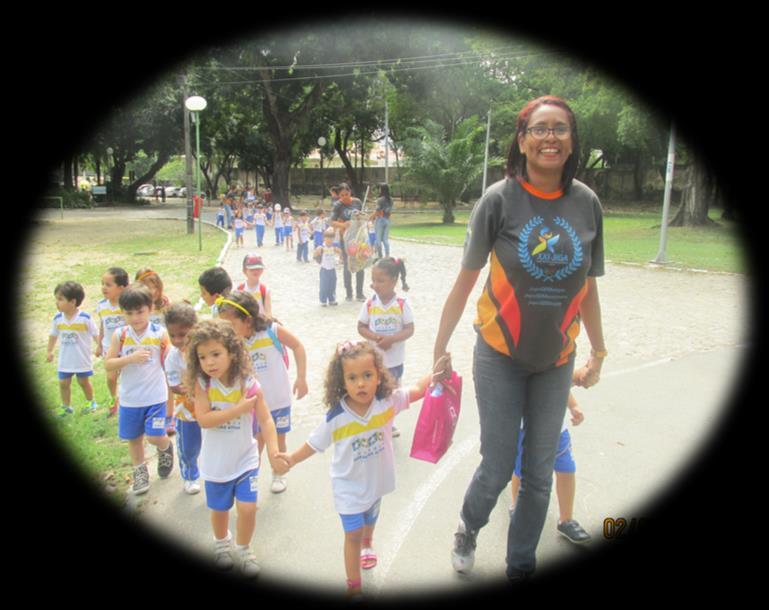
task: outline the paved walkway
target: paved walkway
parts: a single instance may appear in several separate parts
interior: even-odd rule
[[[718,424],[748,343],[749,281],[740,275],[685,272],[608,263],[606,275],[599,282],[608,355],[601,383],[589,390],[574,390],[586,416],[584,424],[571,430],[578,469],[575,516],[594,537],[593,549],[600,546],[605,518],[642,517],[644,504],[655,499],[687,467]],[[487,527],[480,532],[473,576],[460,578],[450,568],[450,549],[464,491],[479,461],[478,422],[471,377],[474,305],[482,287],[479,281],[450,344],[455,369],[465,377],[462,412],[452,448],[436,466],[408,458],[419,402],[397,419],[403,436],[395,440],[397,489],[384,499],[375,539],[380,564],[364,577],[364,588],[379,593],[460,588],[490,582],[503,574],[509,496],[503,493]],[[342,528],[334,511],[328,472],[331,450],[297,466],[288,476],[288,490],[280,495],[271,494],[269,467],[262,470],[256,531],[252,544],[266,579],[305,584],[333,592],[343,592]],[[325,414],[320,402],[323,372],[337,341],[357,338],[356,319],[361,303],[346,303],[339,273],[337,309],[318,306],[318,265],[295,262],[295,253],[276,246],[269,230],[266,245],[258,251],[266,261],[264,280],[273,292],[273,312],[307,346],[309,395],[293,404],[293,430],[288,436],[289,451],[299,447]],[[407,358],[404,382],[408,384],[429,368],[441,308],[459,267],[461,249],[392,240],[392,253],[406,260],[416,332],[406,345]],[[177,470],[162,482],[152,475],[152,489],[133,506],[139,517],[209,561],[211,533],[204,495],[185,496]],[[557,503],[552,500],[537,554],[542,571],[564,559],[580,557],[580,551],[556,535]],[[236,282],[240,280],[242,256],[255,248],[254,232],[248,231],[244,249],[230,247],[222,263]],[[144,215],[182,215],[180,208],[143,211]],[[583,354],[587,350],[584,332],[577,340]]]

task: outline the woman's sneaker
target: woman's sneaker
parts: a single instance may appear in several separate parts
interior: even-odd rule
[[[232,568],[234,564],[231,554],[231,532],[228,531],[227,538],[223,540],[215,540],[214,547],[214,565],[221,570],[228,570]]]
[[[133,478],[134,480],[132,490],[135,495],[139,495],[147,492],[150,486],[148,469],[146,464],[142,464],[134,468]]]
[[[455,536],[454,547],[452,551],[452,564],[455,571],[464,574],[468,574],[472,570],[474,563],[474,552],[476,548],[476,543],[477,531],[467,529],[461,518]]]

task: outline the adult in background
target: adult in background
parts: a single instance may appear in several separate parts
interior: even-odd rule
[[[379,184],[380,195],[376,202],[376,208],[374,213],[371,218],[375,223],[375,232],[376,238],[375,245],[378,258],[382,258],[382,247],[384,246],[385,257],[390,257],[389,237],[391,212],[393,207],[393,203],[387,182]]]
[[[340,236],[343,266],[343,275],[347,301],[352,301],[352,275],[348,267],[348,255],[344,243],[344,234],[349,226],[352,215],[354,210],[362,211],[362,202],[358,199],[352,197],[351,188],[347,183],[341,183],[338,185],[339,193],[339,199],[332,209],[331,218],[331,226],[339,230]],[[356,272],[356,299],[361,302],[365,301],[365,297],[363,293],[364,270]]]
[[[482,268],[490,257],[490,270],[477,310],[473,373],[481,433],[481,461],[464,496],[452,557],[454,569],[466,573],[472,570],[477,533],[484,525],[514,470],[521,419],[525,430],[522,458],[523,478],[519,498],[508,529],[506,576],[513,581],[532,575],[536,566],[535,553],[546,516],[558,441],[571,382],[588,388],[598,382],[603,359],[606,355],[596,278],[604,273],[601,205],[595,193],[575,178],[579,147],[575,115],[564,100],[547,95],[529,102],[518,115],[516,135],[509,151],[506,178],[491,186],[474,208],[470,218],[460,271],[444,305],[434,348],[435,361],[443,355]],[[574,373],[575,341],[582,320],[592,347],[587,363]]]

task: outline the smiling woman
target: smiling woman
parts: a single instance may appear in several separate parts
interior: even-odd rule
[[[522,421],[526,422],[527,443],[522,455],[525,470],[526,491],[520,494],[508,531],[506,573],[510,581],[530,577],[536,569],[536,551],[547,510],[558,441],[571,383],[588,388],[598,382],[605,350],[596,277],[604,274],[602,209],[594,192],[574,178],[578,164],[576,120],[569,106],[559,98],[547,96],[530,101],[518,115],[516,135],[509,152],[507,178],[489,187],[470,217],[461,270],[444,306],[434,347],[435,362],[442,357],[480,272],[490,257],[490,273],[477,307],[474,377],[480,421],[482,460],[466,492],[455,537],[452,561],[455,570],[464,574],[472,571],[478,530],[486,525],[500,493],[510,480],[517,453],[517,441]],[[593,349],[586,365],[574,372],[577,333],[583,321]]]

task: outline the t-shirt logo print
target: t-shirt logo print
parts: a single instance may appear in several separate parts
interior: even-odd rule
[[[537,215],[526,224],[520,234],[518,252],[521,263],[525,270],[535,279],[547,282],[553,282],[563,280],[579,268],[583,261],[583,254],[582,245],[574,230],[566,220],[559,216],[553,218],[553,224],[562,230],[562,233],[546,225],[543,217]],[[569,258],[568,247],[561,238],[565,234],[571,240],[573,257]],[[534,248],[530,247],[532,240]]]

